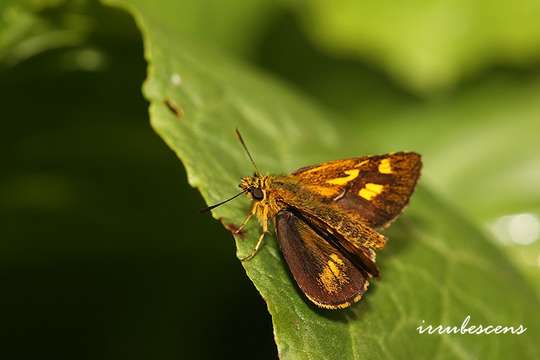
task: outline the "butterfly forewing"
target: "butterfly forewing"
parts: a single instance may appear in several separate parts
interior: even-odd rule
[[[300,169],[291,174],[296,177],[305,188],[345,211],[352,211],[362,217],[365,223],[373,227],[385,226],[398,216],[407,204],[420,174],[421,166],[421,156],[412,152],[406,153],[401,152],[385,155],[355,158],[328,162]]]
[[[361,299],[368,286],[368,275],[363,269],[356,266],[335,247],[321,236],[316,230],[293,212],[288,210],[281,210],[276,217],[276,233],[284,257],[293,276],[303,293],[314,303],[319,306],[332,309],[337,308],[344,308]]]

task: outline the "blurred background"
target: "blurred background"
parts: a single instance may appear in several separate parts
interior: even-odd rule
[[[141,88],[146,72],[141,35],[129,13],[92,1],[0,1],[0,76],[2,169],[0,173],[0,263],[3,352],[15,357],[171,359],[182,358],[276,358],[271,322],[265,306],[235,256],[234,239],[217,221],[197,211],[205,205],[197,191],[188,186],[182,165],[151,128]],[[487,233],[505,251],[540,294],[540,56],[540,3],[535,1],[505,2],[442,2],[340,1],[249,0],[229,2],[188,0],[181,2],[155,1],[164,23],[177,31],[284,81],[341,118],[335,126],[357,126],[358,132],[384,149],[411,149],[427,155],[430,164],[425,173],[429,184]]]

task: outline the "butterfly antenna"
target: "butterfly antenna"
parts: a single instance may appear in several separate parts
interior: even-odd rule
[[[238,129],[236,129],[236,133],[237,137],[241,144],[247,154],[253,165],[255,169],[257,174],[261,174],[260,173],[255,163],[253,158],[250,153],[241,135]]]
[[[215,208],[228,202],[245,193],[246,191],[244,190],[239,193],[235,195],[228,199],[221,202],[205,208],[200,210],[201,213],[207,212]]]

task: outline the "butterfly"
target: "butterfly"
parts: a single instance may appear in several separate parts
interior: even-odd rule
[[[306,298],[319,307],[330,309],[346,308],[359,301],[367,290],[370,278],[379,277],[380,271],[376,264],[376,251],[384,247],[387,240],[378,230],[386,227],[399,216],[409,201],[420,175],[422,164],[420,155],[414,152],[402,152],[337,160],[301,168],[288,175],[280,176],[263,175],[258,169],[240,133],[236,130],[237,137],[256,170],[254,175],[242,178],[239,185],[242,191],[231,198],[203,210],[211,210],[245,193],[252,201],[251,210],[234,233],[239,234],[253,216],[257,217],[262,227],[262,231],[252,252],[240,260],[247,261],[257,254],[269,229],[269,223],[273,222],[279,246],[293,278]]]

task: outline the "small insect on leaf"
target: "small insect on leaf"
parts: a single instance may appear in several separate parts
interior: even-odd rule
[[[283,256],[296,283],[308,300],[320,307],[330,309],[346,308],[359,301],[367,290],[370,278],[379,276],[380,272],[375,261],[377,251],[386,245],[386,238],[376,230],[388,226],[403,210],[408,203],[419,177],[422,164],[420,155],[413,152],[402,152],[332,161],[299,169],[288,175],[267,176],[260,173],[238,130],[237,135],[256,171],[254,175],[242,178],[239,185],[242,191],[232,198],[205,209],[209,210],[245,193],[252,201],[251,210],[243,222],[234,231],[238,234],[255,214],[262,225],[262,231],[252,252],[241,259],[246,262],[257,254],[269,229],[269,222],[273,222],[277,237]]]
[[[183,110],[172,100],[168,98],[166,98],[163,102],[171,113],[175,115],[177,118],[181,118],[183,115]]]

